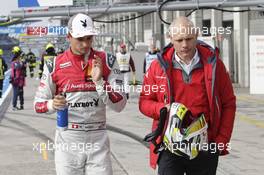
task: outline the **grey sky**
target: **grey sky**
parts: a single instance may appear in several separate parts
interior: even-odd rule
[[[9,1],[4,0],[0,0],[2,3],[0,6],[0,15],[2,15],[7,16],[10,12],[10,11],[14,10],[18,10],[18,1],[16,0],[7,0]]]
[[[0,0],[0,2],[3,2],[3,5],[0,5],[0,16],[6,16],[13,10],[20,10],[20,8],[18,8],[18,0]],[[34,25],[47,25],[48,22],[47,21],[48,18],[30,18],[33,19],[39,19],[43,21],[41,22],[34,23]],[[51,25],[53,24],[51,23],[50,23]]]

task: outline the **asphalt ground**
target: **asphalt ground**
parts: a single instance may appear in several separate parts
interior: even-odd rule
[[[28,78],[25,90],[25,101],[24,110],[18,111],[13,111],[9,105],[10,100],[3,103],[8,107],[4,115],[0,116],[2,119],[0,123],[0,175],[15,175],[19,174],[32,175],[55,175],[54,158],[54,150],[44,149],[49,143],[53,143],[56,126],[56,115],[44,115],[36,114],[33,110],[33,100],[36,89],[38,85],[38,80]],[[234,129],[231,144],[231,150],[229,155],[220,157],[217,175],[258,175],[263,174],[264,170],[263,164],[264,160],[264,95],[250,95],[248,89],[235,88],[237,99],[237,110]],[[149,158],[147,144],[142,142],[142,138],[150,132],[151,125],[152,121],[140,113],[138,109],[138,93],[132,93],[124,110],[120,113],[112,112],[109,108],[107,111],[107,120],[111,147],[111,151],[114,173],[116,175],[153,175],[157,173],[148,166]]]

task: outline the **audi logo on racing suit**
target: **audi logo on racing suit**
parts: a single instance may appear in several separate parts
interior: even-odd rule
[[[118,69],[113,69],[113,73],[116,74],[121,74],[121,71]]]

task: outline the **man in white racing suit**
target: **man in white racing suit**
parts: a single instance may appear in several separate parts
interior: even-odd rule
[[[130,53],[128,52],[127,51],[126,46],[123,42],[121,45],[120,43],[120,52],[116,53],[116,58],[120,68],[121,73],[123,74],[124,80],[124,85],[125,89],[124,89],[126,93],[127,99],[129,98],[129,75],[132,68],[133,76],[133,84],[135,84],[135,65]],[[130,68],[131,66],[131,70]]]
[[[125,93],[122,92],[123,80],[115,57],[104,52],[97,51],[92,48],[93,36],[98,34],[93,25],[92,20],[89,16],[82,14],[78,14],[70,18],[68,26],[69,32],[67,37],[70,43],[70,48],[58,56],[47,60],[45,64],[42,78],[35,97],[34,105],[36,113],[52,113],[68,105],[68,130],[62,131],[57,129],[55,139],[55,162],[57,175],[113,175],[110,154],[109,139],[106,130],[106,105],[115,111],[119,112],[125,107],[126,101]]]

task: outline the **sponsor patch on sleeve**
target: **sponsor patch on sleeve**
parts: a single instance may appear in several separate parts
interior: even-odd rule
[[[112,68],[115,62],[116,58],[114,55],[107,53],[107,62],[110,68]]]
[[[59,66],[61,69],[72,66],[72,64],[69,60],[69,62],[66,62],[59,65]]]

